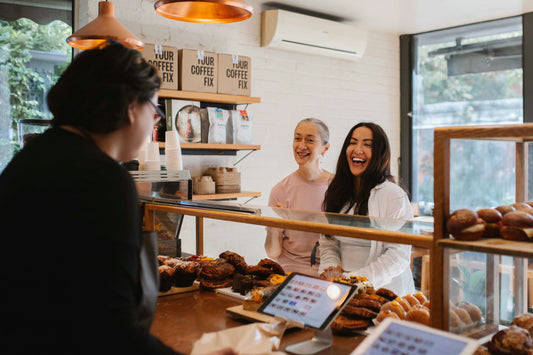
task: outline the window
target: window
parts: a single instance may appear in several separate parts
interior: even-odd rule
[[[402,155],[410,157],[401,161],[402,181],[410,186],[411,200],[419,203],[421,215],[432,215],[433,203],[433,131],[434,127],[449,126],[519,124],[524,121],[522,51],[523,53],[522,16],[504,19],[409,36],[402,36],[402,97]],[[451,144],[450,209],[467,208],[477,209],[515,203],[515,144],[507,142],[453,140]]]
[[[46,103],[46,94],[48,90],[54,83],[71,61],[72,49],[67,45],[65,40],[72,32],[72,0],[43,0],[31,2],[25,1],[0,1],[0,173],[19,149],[17,130],[17,123],[22,119],[51,119]]]

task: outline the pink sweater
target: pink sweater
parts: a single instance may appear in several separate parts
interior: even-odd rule
[[[293,209],[316,211],[321,211],[322,204],[324,196],[330,181],[324,182],[309,182],[302,178],[297,172],[294,172],[275,185],[271,191],[269,199],[269,206],[274,207],[279,203],[288,208]],[[311,267],[310,262],[311,253],[315,245],[319,238],[319,234],[315,233],[292,230],[283,230],[283,237],[282,252],[277,261],[286,271],[298,272],[316,276],[318,275],[319,253],[317,249],[317,257],[315,266]]]

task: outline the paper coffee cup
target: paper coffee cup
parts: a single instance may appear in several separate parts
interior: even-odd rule
[[[155,161],[160,162],[159,147],[159,143],[157,142],[149,142],[147,146],[146,155],[146,161]]]
[[[178,148],[179,146],[179,141],[177,131],[173,130],[171,131],[166,131],[165,134],[165,147],[168,148]]]
[[[165,150],[165,154],[167,170],[171,171],[182,170],[183,170],[183,165],[182,160],[181,149],[175,148],[171,149],[167,148]]]
[[[145,160],[143,167],[145,171],[157,171],[161,170],[160,160]]]

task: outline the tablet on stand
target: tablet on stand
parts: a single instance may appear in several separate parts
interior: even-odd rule
[[[291,273],[269,298],[259,308],[258,312],[295,322],[301,322],[306,328],[315,329],[315,334],[311,340],[289,346],[284,350],[296,354],[313,354],[333,345],[333,339],[330,324],[354,295],[358,287],[354,285],[330,281],[297,273]]]

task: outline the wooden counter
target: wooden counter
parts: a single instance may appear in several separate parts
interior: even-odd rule
[[[191,352],[194,342],[200,338],[203,333],[217,331],[246,324],[248,322],[232,318],[226,311],[226,308],[238,305],[242,302],[238,299],[208,291],[196,291],[168,296],[159,297],[154,321],[150,332],[169,346],[180,352],[187,353]],[[334,336],[334,342],[333,346],[318,353],[320,355],[349,355],[364,338],[363,336],[351,337]],[[279,350],[283,351],[286,346],[311,339],[314,335],[312,330],[292,329],[285,332]]]

